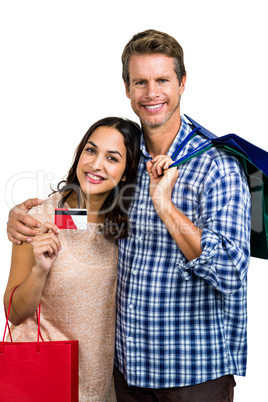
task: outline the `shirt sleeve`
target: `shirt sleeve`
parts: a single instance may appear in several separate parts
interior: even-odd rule
[[[193,274],[203,278],[213,287],[220,292],[226,295],[235,293],[242,285],[246,278],[250,256],[250,225],[251,205],[249,189],[246,179],[237,171],[215,177],[211,174],[209,187],[204,191],[201,200],[201,209],[198,226],[202,229],[201,247],[202,251],[201,255],[197,258],[185,264],[179,264],[179,268],[184,278],[188,281]]]

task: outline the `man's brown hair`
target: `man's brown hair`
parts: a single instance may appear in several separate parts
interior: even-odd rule
[[[124,81],[129,89],[130,82],[129,77],[129,64],[130,56],[134,54],[136,55],[153,54],[163,54],[169,57],[173,57],[174,61],[174,69],[176,73],[178,78],[179,84],[181,84],[182,79],[186,74],[184,63],[184,55],[183,50],[179,43],[171,36],[165,33],[158,31],[150,29],[139,33],[133,36],[130,41],[126,45],[122,54],[122,58],[123,70],[122,75]]]

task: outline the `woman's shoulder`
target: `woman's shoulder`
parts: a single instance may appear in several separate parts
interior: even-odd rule
[[[54,218],[55,208],[58,208],[58,204],[62,196],[58,193],[54,193],[54,194],[44,200],[42,204],[33,208],[28,211],[29,215],[33,217],[41,223],[48,222],[46,221],[54,222]]]

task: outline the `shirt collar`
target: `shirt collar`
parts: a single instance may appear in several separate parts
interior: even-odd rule
[[[191,129],[189,124],[184,116],[181,116],[181,123],[180,128],[171,146],[168,151],[167,155],[171,156],[190,131]],[[140,148],[142,153],[145,157],[147,159],[151,159],[151,157],[146,148],[143,132],[141,128],[141,135]]]

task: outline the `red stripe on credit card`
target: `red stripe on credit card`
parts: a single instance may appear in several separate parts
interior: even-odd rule
[[[59,208],[55,209],[55,223],[58,227],[60,229],[76,229],[85,230],[87,227],[87,210],[85,209],[72,209],[62,208]]]

